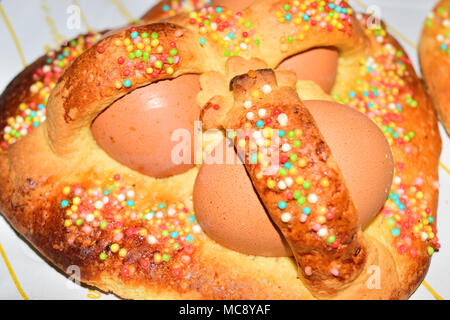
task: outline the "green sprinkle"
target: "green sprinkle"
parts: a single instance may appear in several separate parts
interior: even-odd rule
[[[102,253],[101,252],[99,256],[100,260],[104,261],[106,258],[106,254],[107,253],[103,252]]]
[[[300,205],[301,205],[305,204],[306,200],[306,198],[302,196],[301,196],[297,199],[297,203]]]

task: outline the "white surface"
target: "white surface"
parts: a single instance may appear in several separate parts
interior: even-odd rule
[[[108,295],[75,285],[36,254],[12,229],[1,216],[0,219],[0,243],[23,291],[29,299],[117,299],[112,295]],[[10,21],[25,55],[26,62],[30,63],[43,54],[45,45],[58,46],[48,20],[53,21],[58,33],[68,39],[86,31],[84,28],[77,30],[70,30],[66,27],[67,7],[74,3],[70,0],[2,0],[0,2]],[[434,256],[426,281],[443,299],[450,298],[450,235],[445,232],[450,225],[450,204],[450,174],[441,168],[439,172],[441,185],[438,215],[438,235],[443,248]],[[377,5],[381,10],[381,17],[412,43],[417,44],[423,23],[427,13],[436,1],[429,0],[356,0],[351,2],[355,9],[362,11],[360,4]],[[91,27],[99,29],[117,27],[128,23],[127,18],[111,0],[79,0],[82,11]],[[1,45],[0,56],[0,92],[4,89],[11,79],[22,70],[23,66],[4,20],[0,16],[0,41]],[[0,254],[0,299],[23,299],[9,272]],[[137,0],[129,1],[121,0],[129,13],[136,18],[145,12],[156,0]],[[443,151],[440,162],[450,168],[450,140],[441,127],[441,134],[443,142]],[[431,292],[421,285],[411,299],[435,299]],[[418,71],[418,60],[416,50],[406,42],[400,39]],[[43,8],[43,4],[49,8],[48,15]]]

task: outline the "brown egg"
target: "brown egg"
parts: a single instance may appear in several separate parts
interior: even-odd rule
[[[135,90],[114,103],[96,118],[91,129],[97,144],[102,148],[113,158],[125,165],[144,174],[157,178],[161,178],[183,173],[193,167],[193,139],[194,121],[199,119],[200,109],[195,97],[200,90],[199,75],[186,74],[172,80],[163,80]],[[190,136],[190,145],[185,148],[186,153],[181,152],[174,154],[179,157],[173,160],[172,151],[176,145],[180,146],[181,138],[173,134],[176,129],[186,129]]]
[[[246,254],[270,256],[290,255],[282,238],[268,216],[254,190],[243,164],[209,164],[202,165],[194,187],[194,206],[197,218],[204,231],[213,239],[224,246]],[[391,150],[383,134],[368,117],[348,107],[334,103],[322,101],[305,101],[305,105],[311,111],[341,170],[359,214],[362,227],[366,227],[384,204],[391,185],[393,174],[393,164]],[[214,154],[210,157],[218,158]]]
[[[260,201],[242,163],[238,158],[230,141],[224,139],[214,150],[210,157],[212,159],[217,157],[216,153],[220,151],[231,156],[227,156],[226,160],[233,159],[233,164],[203,164],[196,179],[193,197],[196,217],[203,230],[213,239],[224,246],[243,253],[264,256],[292,256],[290,249],[282,236],[273,224]],[[217,158],[226,159],[221,156]]]
[[[310,80],[316,82],[325,92],[330,93],[335,82],[337,71],[338,59],[339,55],[337,50],[334,48],[315,48],[285,59],[276,69],[279,69],[291,71],[296,73],[299,80]]]
[[[348,188],[359,213],[361,225],[364,227],[368,225],[383,206],[389,193],[393,177],[393,158],[391,149],[383,133],[367,116],[349,107],[335,103],[315,100],[317,101],[304,101],[304,103],[313,116],[320,130],[331,150],[345,179]]]

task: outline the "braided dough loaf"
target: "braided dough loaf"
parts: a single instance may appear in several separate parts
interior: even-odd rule
[[[447,100],[447,92],[450,81],[450,1],[446,0],[441,0],[434,8],[427,19],[425,23],[419,46],[419,54],[423,77],[433,100],[439,119],[445,128],[448,134],[450,134],[450,105]]]
[[[409,297],[425,276],[432,254],[439,247],[435,226],[438,190],[437,172],[441,143],[431,102],[404,51],[382,26],[370,26],[367,16],[356,16],[345,1],[288,1],[267,0],[255,2],[242,12],[234,13],[223,7],[209,7],[171,17],[166,22],[149,24],[121,31],[97,42],[76,58],[60,77],[56,85],[41,84],[31,91],[17,89],[30,87],[32,67],[4,91],[0,101],[2,124],[10,123],[5,136],[8,143],[0,154],[0,210],[15,229],[63,272],[72,264],[81,267],[81,281],[125,298],[290,299],[401,299]],[[273,119],[267,130],[289,129],[298,136],[301,145],[293,145],[299,155],[309,153],[313,163],[300,171],[310,180],[309,190],[319,196],[307,214],[280,193],[268,188],[266,178],[278,179],[277,172],[261,176],[261,165],[250,156],[246,169],[266,209],[290,245],[296,258],[274,258],[245,255],[225,248],[202,233],[193,213],[192,191],[198,167],[171,178],[157,179],[136,172],[110,158],[94,141],[90,129],[92,121],[112,103],[137,88],[189,73],[201,74],[201,91],[196,99],[203,108],[202,118],[207,128],[253,129],[257,122],[248,119],[246,107],[257,109],[264,105]],[[336,162],[302,100],[336,100],[367,114],[384,132],[391,146],[395,162],[394,183],[384,208],[366,229],[361,230],[356,210]],[[296,81],[292,73],[273,70],[286,58],[309,49],[333,45],[340,53],[337,78],[330,98],[312,82]],[[13,135],[9,117],[17,114],[17,106],[26,118],[35,109],[36,95],[46,96],[45,88],[51,91],[45,106],[45,121],[22,137]],[[317,227],[321,212],[320,204],[333,211],[333,215]],[[140,43],[151,46],[152,56],[137,51]],[[137,53],[124,65],[119,58],[128,57],[130,51]],[[325,172],[330,183],[326,188],[320,184]],[[235,36],[224,41],[232,23]],[[127,77],[122,76],[125,68],[133,70]]]

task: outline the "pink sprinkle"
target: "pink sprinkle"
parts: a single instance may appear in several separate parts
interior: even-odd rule
[[[307,219],[307,215],[303,214],[302,214],[300,218],[300,222],[303,223],[305,223]]]
[[[318,232],[321,228],[321,224],[316,224],[313,226],[313,230],[316,232]]]
[[[335,268],[332,268],[330,271],[331,274],[336,277],[339,275],[339,271]]]
[[[115,235],[114,240],[115,241],[120,241],[123,237],[123,233],[119,233]]]
[[[312,268],[308,266],[306,267],[305,267],[304,271],[307,276],[313,275],[312,274]]]
[[[416,180],[416,182],[420,187],[424,182],[424,180],[420,177],[419,176]]]

